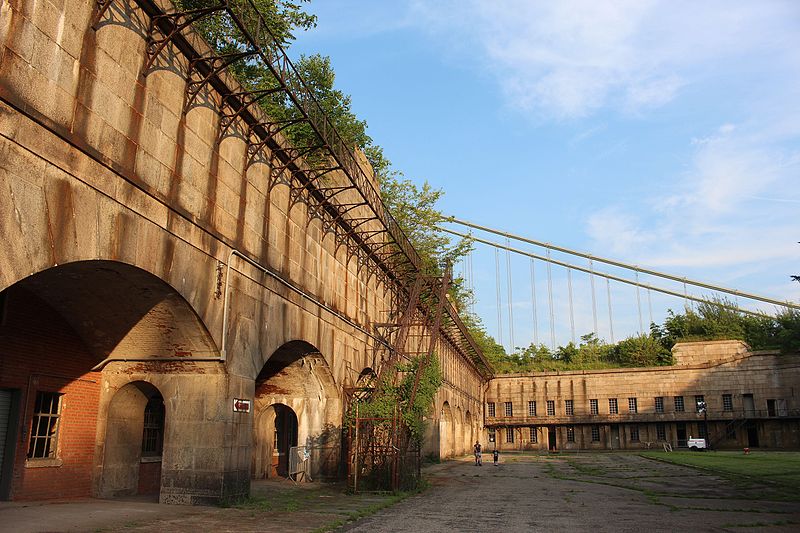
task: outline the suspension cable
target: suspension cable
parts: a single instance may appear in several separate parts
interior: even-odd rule
[[[681,283],[718,292],[771,304],[786,308],[796,309],[800,310],[800,305],[786,301],[782,301],[729,288],[686,278],[650,269],[642,268],[637,266],[571,249],[532,239],[479,225],[471,222],[461,220],[450,216],[446,221],[484,231],[548,249],[565,253],[574,256],[590,259],[628,270],[637,270],[642,273]],[[444,228],[439,226],[442,231],[451,231]]]
[[[512,247],[510,250],[518,254],[537,259],[563,267],[568,267],[583,272],[591,272],[587,268],[555,259],[551,259],[549,255],[543,256]],[[638,282],[638,286],[668,295],[702,303],[707,303],[708,299],[689,295],[684,284],[684,293],[682,294],[676,291]],[[768,303],[773,303],[781,307],[800,310],[800,305],[787,302],[781,302],[753,295],[747,295],[743,293],[738,293],[744,297]],[[611,274],[595,270],[594,274],[601,277],[630,285],[637,285],[636,281]],[[714,305],[749,315],[762,317],[769,316],[761,312],[751,311],[734,306],[715,302]],[[505,249],[507,247],[502,244],[483,239],[469,234],[470,240],[498,248]],[[461,237],[467,237],[467,235],[447,228],[438,228],[443,231]]]

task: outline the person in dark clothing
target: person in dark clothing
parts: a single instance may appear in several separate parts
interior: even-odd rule
[[[481,445],[477,440],[474,446],[473,450],[475,458],[475,465],[478,466],[482,466],[482,449]]]
[[[498,466],[499,456],[499,452],[496,448],[493,452],[493,462],[494,466]]]

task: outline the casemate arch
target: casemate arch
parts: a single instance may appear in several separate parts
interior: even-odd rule
[[[194,455],[223,464],[219,446],[205,437],[210,431],[190,431],[197,425],[198,399],[192,393],[225,377],[215,344],[193,309],[171,286],[149,272],[121,262],[94,260],[69,263],[36,273],[0,292],[2,315],[0,322],[0,387],[14,399],[15,415],[10,431],[17,437],[4,447],[3,497],[16,499],[151,494],[165,501],[177,501],[161,488],[167,484],[183,498],[192,498],[192,488],[179,485],[195,467]],[[222,421],[222,413],[203,412],[209,429]],[[204,395],[203,401],[215,403],[213,395]],[[217,481],[204,479],[209,486]]]
[[[310,477],[315,478],[337,478],[341,443],[342,398],[325,359],[316,347],[304,341],[289,341],[279,348],[268,358],[255,382],[252,477],[256,479],[284,475],[285,454],[292,445],[305,446],[310,456]]]

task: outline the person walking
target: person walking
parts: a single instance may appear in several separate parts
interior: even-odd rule
[[[481,444],[477,440],[474,446],[473,450],[475,458],[475,465],[478,466],[482,466],[482,449]]]
[[[498,466],[499,456],[499,452],[496,448],[493,452],[493,462],[494,466]]]

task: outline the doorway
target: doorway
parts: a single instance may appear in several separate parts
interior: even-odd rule
[[[678,447],[686,447],[688,442],[687,439],[686,424],[682,422],[676,424],[676,428],[677,444]]]
[[[749,422],[746,426],[747,435],[748,439],[748,447],[754,448],[759,446],[759,441],[758,428],[756,422]]]
[[[553,451],[557,450],[557,435],[556,428],[552,426],[548,428],[548,446],[549,450]]]
[[[276,404],[271,406],[274,410],[274,427],[270,477],[280,476],[281,477],[288,477],[289,473],[289,454],[292,447],[297,446],[298,440],[298,421],[295,412],[288,406],[281,404]]]

